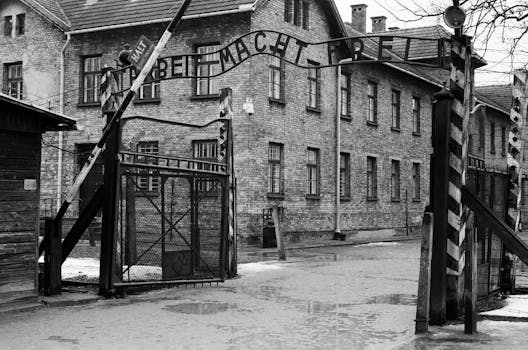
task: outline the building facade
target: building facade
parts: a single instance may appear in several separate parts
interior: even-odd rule
[[[313,49],[301,63],[314,69],[305,69],[284,63],[276,54],[253,56],[225,74],[214,78],[174,79],[145,83],[124,117],[147,116],[197,124],[203,124],[218,117],[218,88],[233,88],[235,173],[237,180],[238,233],[242,243],[256,244],[262,241],[263,213],[275,205],[283,208],[282,229],[291,240],[334,236],[336,229],[346,234],[360,234],[364,231],[377,231],[388,238],[396,234],[409,234],[420,226],[423,209],[428,204],[432,95],[442,87],[446,72],[385,63],[369,63],[345,66],[338,80],[336,68],[316,68],[326,60],[326,48]],[[0,4],[5,28],[9,27],[9,15],[15,23],[10,35],[4,35],[2,44],[14,48],[1,54],[4,88],[16,85],[9,77],[13,65],[22,64],[22,80],[28,92],[58,103],[52,105],[77,119],[80,130],[67,135],[49,134],[43,152],[43,195],[55,199],[72,182],[82,163],[100,137],[103,122],[98,97],[102,67],[116,67],[118,54],[127,45],[133,45],[141,35],[157,42],[175,9],[173,2],[160,0],[145,2],[124,0],[100,1],[12,1]],[[366,27],[343,24],[333,1],[251,0],[225,1],[192,2],[183,21],[163,52],[162,57],[193,53],[204,55],[187,67],[200,76],[213,75],[219,71],[220,58],[215,52],[246,33],[263,30],[282,32],[307,42],[318,42],[340,37],[362,35],[357,30]],[[146,123],[130,121],[123,132],[122,148],[136,152],[167,154],[212,159],[217,156],[217,130],[188,134]],[[102,166],[97,165],[83,187],[70,215],[76,216],[101,181]],[[18,34],[16,22],[22,12],[25,16],[25,33],[35,33],[34,42],[30,46],[23,34]],[[183,68],[179,61],[170,67],[156,66],[151,76],[159,77],[170,69],[172,74]],[[352,6],[353,21],[366,21],[366,7]],[[139,184],[155,199],[159,184],[151,180]],[[277,47],[280,37],[270,35],[261,44]],[[134,77],[128,70],[119,80],[124,89]],[[383,18],[376,17],[376,31],[385,31]],[[30,53],[44,51],[38,65]],[[340,225],[336,227],[336,213],[340,205]],[[497,123],[498,139],[503,129]],[[243,106],[249,103],[254,107],[249,111]],[[336,181],[340,184],[340,193],[336,193]],[[341,134],[337,147],[337,129]],[[26,93],[22,98],[32,101]]]

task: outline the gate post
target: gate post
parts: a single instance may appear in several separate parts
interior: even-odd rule
[[[466,36],[453,36],[451,50],[451,68],[450,89],[454,96],[453,102],[451,106],[449,152],[449,186],[448,190],[449,204],[447,215],[447,257],[446,261],[447,275],[446,310],[446,318],[455,320],[463,311],[462,307],[463,303],[464,281],[463,273],[465,264],[465,256],[464,252],[466,223],[468,213],[467,208],[461,201],[461,189],[466,183],[468,143],[468,133],[470,114],[472,109],[473,91],[473,77],[471,37]]]
[[[220,117],[225,119],[224,123],[220,129],[220,136],[219,147],[220,151],[218,157],[220,162],[226,162],[228,177],[227,185],[228,195],[226,196],[228,212],[227,249],[227,256],[226,269],[228,273],[228,277],[231,278],[235,276],[237,272],[237,253],[236,248],[237,244],[235,226],[236,228],[235,187],[233,140],[232,115],[233,117],[232,100],[232,88],[224,88],[220,90]]]
[[[118,219],[117,215],[118,211],[119,172],[119,168],[117,156],[119,151],[120,121],[115,121],[108,137],[104,152],[104,187],[105,197],[103,202],[102,215],[101,249],[100,260],[99,294],[109,296],[114,293],[114,284],[115,280],[120,278],[122,269],[115,259],[118,256],[117,251],[116,239]],[[104,67],[102,72],[101,85],[101,101],[103,118],[106,118],[105,123],[111,120],[117,109],[118,104],[113,93],[116,89],[117,85],[112,72],[111,68]]]
[[[434,215],[431,266],[430,319],[430,325],[440,325],[446,322],[446,257],[448,200],[449,172],[449,131],[451,107],[453,96],[445,87],[442,91],[433,95],[434,100],[433,109],[433,133],[432,137],[433,149],[433,153],[430,178],[431,185],[430,198]]]

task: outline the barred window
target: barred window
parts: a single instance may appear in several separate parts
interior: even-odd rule
[[[490,153],[495,154],[496,150],[495,145],[495,123],[491,122],[490,125]]]
[[[506,156],[507,142],[508,142],[506,136],[506,129],[507,128],[503,127],[501,129],[501,154],[502,156]]]
[[[13,17],[11,16],[5,16],[4,19],[4,36],[10,36],[12,35],[13,27]]]
[[[401,95],[400,91],[393,89],[392,92],[392,129],[400,130],[400,119],[401,101],[400,97]]]
[[[196,47],[196,52],[203,55],[196,60],[196,74],[198,77],[196,80],[196,96],[202,96],[213,95],[217,93],[219,89],[218,86],[218,78],[214,77],[214,78],[208,77],[219,73],[219,54],[214,52],[218,50],[218,45],[204,45]]]
[[[137,153],[145,153],[147,156],[137,156],[136,163],[151,164],[158,164],[157,158],[149,157],[148,155],[159,155],[159,145],[158,141],[143,141],[138,143],[137,148]],[[158,191],[160,182],[159,177],[155,177],[152,170],[146,170],[138,179],[138,185],[140,189],[144,191],[151,192]]]
[[[218,143],[216,139],[212,140],[198,140],[192,142],[193,158],[202,160],[206,161],[217,162],[218,160]],[[197,185],[197,190],[203,192],[216,192],[218,189],[217,182],[213,180],[199,179]],[[197,166],[199,170],[213,170],[210,165],[206,164]]]
[[[16,17],[16,29],[15,31],[16,35],[23,35],[25,32],[25,14],[17,14]]]
[[[268,179],[268,193],[275,194],[283,194],[283,171],[282,167],[283,157],[283,145],[276,143],[270,143],[268,150],[268,164],[269,168]]]

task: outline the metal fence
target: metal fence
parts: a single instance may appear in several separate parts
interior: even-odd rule
[[[117,266],[122,266],[122,282],[170,281],[223,278],[222,271],[225,247],[225,229],[223,220],[226,178],[209,174],[181,173],[170,173],[138,167],[126,167],[121,178],[121,189],[120,212],[117,252]]]

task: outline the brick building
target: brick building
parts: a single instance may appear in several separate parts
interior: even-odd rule
[[[340,182],[341,232],[349,234],[377,230],[389,236],[419,227],[424,206],[428,203],[432,94],[441,89],[448,76],[445,71],[399,64],[373,63],[343,67],[341,86],[337,89],[336,68],[306,70],[290,65],[271,55],[260,55],[245,61],[236,68],[217,78],[177,79],[146,83],[125,116],[150,116],[200,124],[218,117],[217,90],[222,87],[233,88],[235,169],[238,189],[238,233],[243,243],[260,242],[263,228],[262,212],[275,204],[284,208],[283,228],[289,239],[333,236],[336,229],[336,180]],[[53,199],[71,182],[86,154],[99,137],[102,124],[98,93],[100,71],[105,66],[116,66],[117,53],[127,44],[134,44],[141,34],[156,42],[177,7],[173,1],[87,0],[13,0],[0,5],[5,28],[14,23],[10,33],[0,39],[10,50],[1,54],[4,86],[9,87],[12,80],[7,77],[13,64],[21,64],[26,93],[22,98],[31,101],[55,101],[52,106],[76,118],[82,130],[64,135],[49,135],[47,142],[63,150],[49,147],[44,148],[43,193]],[[212,53],[245,33],[264,29],[284,32],[310,43],[364,33],[366,25],[366,5],[352,6],[353,25],[344,24],[333,1],[251,0],[192,1],[181,25],[162,53],[162,57],[195,52],[206,55],[190,68],[199,74],[216,73],[220,58]],[[137,152],[185,155],[190,157],[215,158],[218,134],[214,131],[193,134],[179,134],[175,130],[130,121],[123,135],[123,147]],[[85,203],[101,178],[99,165],[81,190],[78,204],[73,206],[72,216]],[[315,67],[323,62],[328,52],[321,48],[313,50],[303,63]],[[155,180],[140,184],[155,198],[159,187]],[[376,17],[374,29],[379,32],[385,31],[384,17]],[[341,138],[338,169],[336,137],[337,122],[340,126]],[[342,114],[336,119],[338,95],[342,97]],[[247,100],[252,102],[255,111],[249,113],[242,107]],[[425,61],[430,58],[415,51],[413,59]],[[21,14],[25,16],[24,33],[19,33],[20,22]],[[43,52],[38,64],[29,52]],[[267,38],[266,45],[276,43],[275,38]],[[34,77],[42,76],[45,83],[35,82]],[[130,76],[124,75],[121,83],[125,85]],[[159,65],[153,74],[161,74]]]

